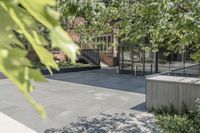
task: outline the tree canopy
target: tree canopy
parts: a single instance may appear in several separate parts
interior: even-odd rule
[[[101,35],[107,33],[112,32],[113,29],[117,29],[117,36],[119,40],[123,41],[127,41],[135,45],[139,45],[145,48],[151,49],[157,51],[160,47],[164,47],[172,51],[177,52],[181,52],[185,47],[190,46],[191,49],[197,49],[193,56],[196,60],[200,60],[199,54],[200,28],[200,1],[198,0],[137,0],[109,0],[111,1],[106,3],[104,2],[91,1],[89,2],[85,1],[85,5],[75,1],[73,3],[75,7],[75,14],[70,14],[73,16],[80,16],[86,19],[87,23],[76,28],[81,35],[82,39],[86,43],[94,43],[94,39],[97,35]],[[61,7],[63,12],[67,9]],[[91,8],[84,9],[89,6]]]

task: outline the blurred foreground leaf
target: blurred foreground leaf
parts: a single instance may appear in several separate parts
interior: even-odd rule
[[[28,0],[0,0],[0,71],[6,76],[15,84],[31,105],[33,105],[43,118],[45,118],[46,114],[42,106],[37,103],[29,94],[34,88],[31,82],[41,82],[45,81],[45,78],[39,70],[33,67],[31,62],[27,57],[28,51],[23,43],[15,36],[14,31],[24,36],[29,43],[31,48],[35,51],[39,58],[41,63],[43,63],[48,69],[51,73],[51,69],[59,69],[57,64],[55,63],[53,55],[43,46],[47,46],[45,39],[38,33],[39,29],[38,22],[45,26],[50,32],[50,39],[52,42],[52,48],[59,48],[64,51],[69,58],[73,61],[75,61],[79,48],[70,38],[66,32],[60,27],[59,20],[59,13],[53,10],[51,6],[55,6],[56,2],[55,0],[36,0],[32,1]]]

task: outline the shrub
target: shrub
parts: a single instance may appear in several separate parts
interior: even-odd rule
[[[60,62],[56,64],[60,67],[58,68],[74,68],[85,67],[89,67],[93,65],[87,64],[77,63],[73,63],[65,61],[64,62]],[[37,61],[38,62],[33,62],[33,66],[36,68],[42,69],[46,69],[46,68],[41,62]]]
[[[194,111],[179,112],[175,111],[173,107],[167,108],[162,108],[165,110],[154,110],[154,112],[156,115],[157,123],[159,127],[164,131],[162,132],[173,133],[200,133],[200,106],[199,101],[197,105],[198,105],[196,110]]]

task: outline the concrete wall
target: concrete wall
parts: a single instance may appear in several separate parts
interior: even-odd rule
[[[172,105],[179,111],[181,111],[183,104],[185,104],[189,110],[194,110],[196,106],[195,101],[196,103],[197,98],[200,98],[200,79],[196,78],[180,77],[168,76],[154,75],[156,76],[148,77],[146,79],[146,108],[149,112],[152,108],[158,109],[162,107],[163,106],[168,106]]]

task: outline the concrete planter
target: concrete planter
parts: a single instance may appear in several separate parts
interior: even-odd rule
[[[174,106],[176,110],[181,111],[186,104],[187,109],[192,110],[194,110],[196,106],[196,101],[199,97],[200,99],[200,79],[198,78],[179,77],[169,76],[165,76],[157,75],[155,76],[146,78],[146,108],[149,112],[152,108],[157,109],[161,109],[163,105],[164,106],[168,107],[172,105]]]

